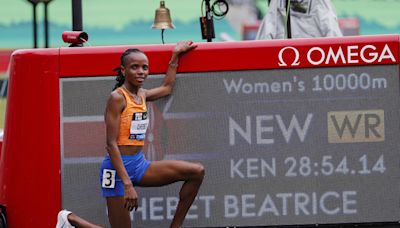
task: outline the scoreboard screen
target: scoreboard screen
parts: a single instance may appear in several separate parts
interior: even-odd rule
[[[197,197],[187,216],[185,226],[197,227],[250,226],[373,222],[378,221],[398,221],[400,212],[399,207],[400,194],[398,181],[400,174],[398,155],[399,141],[399,69],[397,65],[380,66],[336,67],[292,69],[253,70],[189,73],[180,73],[172,95],[156,102],[148,103],[151,123],[146,137],[145,154],[149,160],[177,159],[203,163],[206,169],[205,180]],[[105,101],[115,81],[113,76],[112,77],[61,79],[61,92],[64,161],[63,184],[63,206],[96,221],[102,221],[107,217],[104,201],[101,197],[99,181],[99,165],[104,155],[105,133],[103,117]],[[171,220],[178,200],[178,194],[181,183],[161,188],[138,188],[141,206],[132,216],[135,225],[143,227],[159,227]],[[147,79],[146,87],[151,88],[162,83],[162,75],[152,75]],[[88,199],[88,203],[82,204],[82,199]]]

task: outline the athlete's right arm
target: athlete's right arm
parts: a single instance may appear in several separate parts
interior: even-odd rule
[[[126,105],[126,101],[122,95],[115,91],[111,93],[107,103],[105,114],[106,132],[106,137],[107,149],[112,163],[117,172],[121,179],[124,185],[124,189],[125,207],[130,210],[137,209],[138,205],[138,196],[135,190],[127,172],[123,164],[121,156],[117,143],[117,139],[119,132],[119,126],[120,122],[121,114]]]

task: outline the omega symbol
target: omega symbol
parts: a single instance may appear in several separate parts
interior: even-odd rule
[[[294,60],[293,61],[290,65],[291,66],[298,66],[300,63],[299,59],[300,55],[299,51],[294,47],[289,46],[280,50],[279,55],[278,54],[279,61],[278,65],[281,66],[288,66],[286,62],[283,58],[283,53],[288,49],[292,50],[294,52],[295,56]]]

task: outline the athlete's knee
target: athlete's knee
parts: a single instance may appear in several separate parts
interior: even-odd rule
[[[194,165],[195,173],[195,178],[198,179],[203,180],[205,173],[205,169],[203,165],[199,163],[195,163]]]

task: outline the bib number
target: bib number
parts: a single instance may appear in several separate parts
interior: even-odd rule
[[[103,170],[102,181],[102,187],[105,188],[114,188],[115,186],[115,182],[116,170],[106,169]]]

